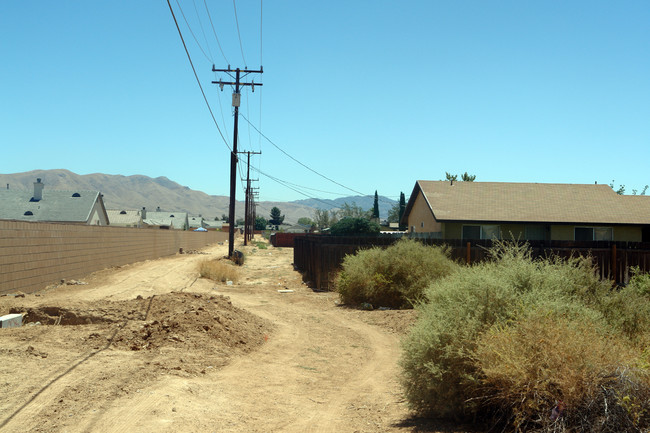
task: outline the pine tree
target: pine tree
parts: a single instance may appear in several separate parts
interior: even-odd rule
[[[372,218],[379,219],[379,212],[378,195],[377,190],[375,191],[374,202],[373,207]]]
[[[400,193],[399,210],[399,221],[398,219],[399,225],[399,229],[401,230],[405,230],[407,226],[402,223],[402,218],[404,214],[406,206],[405,197],[404,193],[402,192]]]

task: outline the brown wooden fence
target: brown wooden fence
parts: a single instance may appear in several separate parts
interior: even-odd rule
[[[607,279],[619,284],[628,282],[632,267],[638,267],[645,272],[650,271],[650,243],[614,242],[599,241],[595,242],[551,241],[528,241],[534,258],[555,255],[566,258],[574,256],[587,256],[591,257],[602,279]],[[333,281],[340,268],[346,254],[353,254],[361,249],[375,247],[386,247],[393,244],[399,237],[392,236],[370,237],[356,237],[308,235],[299,237],[294,240],[294,266],[303,273],[305,279],[315,288],[322,290],[330,290]],[[448,245],[451,249],[451,255],[453,259],[469,264],[481,262],[488,257],[488,250],[492,245],[492,241],[485,240],[477,241],[426,239],[417,239],[428,245]]]

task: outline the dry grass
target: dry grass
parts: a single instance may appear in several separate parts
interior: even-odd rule
[[[224,282],[231,281],[235,283],[239,281],[239,271],[230,260],[212,259],[214,260],[204,260],[199,263],[199,272],[201,277],[220,282]]]

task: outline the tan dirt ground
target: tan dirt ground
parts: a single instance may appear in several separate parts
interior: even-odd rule
[[[24,327],[0,330],[0,432],[440,432],[461,432],[469,429],[437,421],[418,419],[408,409],[398,379],[399,340],[416,318],[413,311],[359,311],[339,305],[336,293],[312,291],[292,268],[293,250],[289,248],[259,248],[253,245],[238,247],[246,253],[245,265],[239,268],[240,280],[232,285],[199,278],[198,263],[223,258],[227,253],[227,245],[215,245],[199,251],[106,270],[29,295],[0,297],[0,315],[16,312],[26,313]]]

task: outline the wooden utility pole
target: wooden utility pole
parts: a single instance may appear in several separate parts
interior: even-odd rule
[[[240,86],[250,86],[253,92],[255,86],[262,86],[262,83],[246,82],[241,82],[240,79],[251,73],[263,73],[263,67],[258,70],[248,70],[246,67],[243,71],[239,68],[231,69],[230,65],[225,69],[216,69],[213,65],[212,72],[222,72],[226,73],[236,80],[234,82],[228,81],[212,81],[213,84],[218,84],[223,92],[224,85],[234,85],[235,87],[232,97],[232,104],[234,108],[234,121],[233,148],[231,152],[230,183],[229,227],[229,248],[228,256],[232,258],[234,249],[235,210],[238,153],[237,149],[238,127],[238,115],[241,98],[240,90]],[[235,78],[231,75],[235,72]]]
[[[261,152],[249,152],[241,152],[247,154],[247,169],[246,190],[245,213],[245,226],[244,241],[244,245],[248,245],[248,240],[252,239],[252,235],[254,230],[254,219],[251,218],[252,213],[251,211],[253,200],[252,196],[251,181],[254,181],[250,177],[250,154],[261,154]]]

